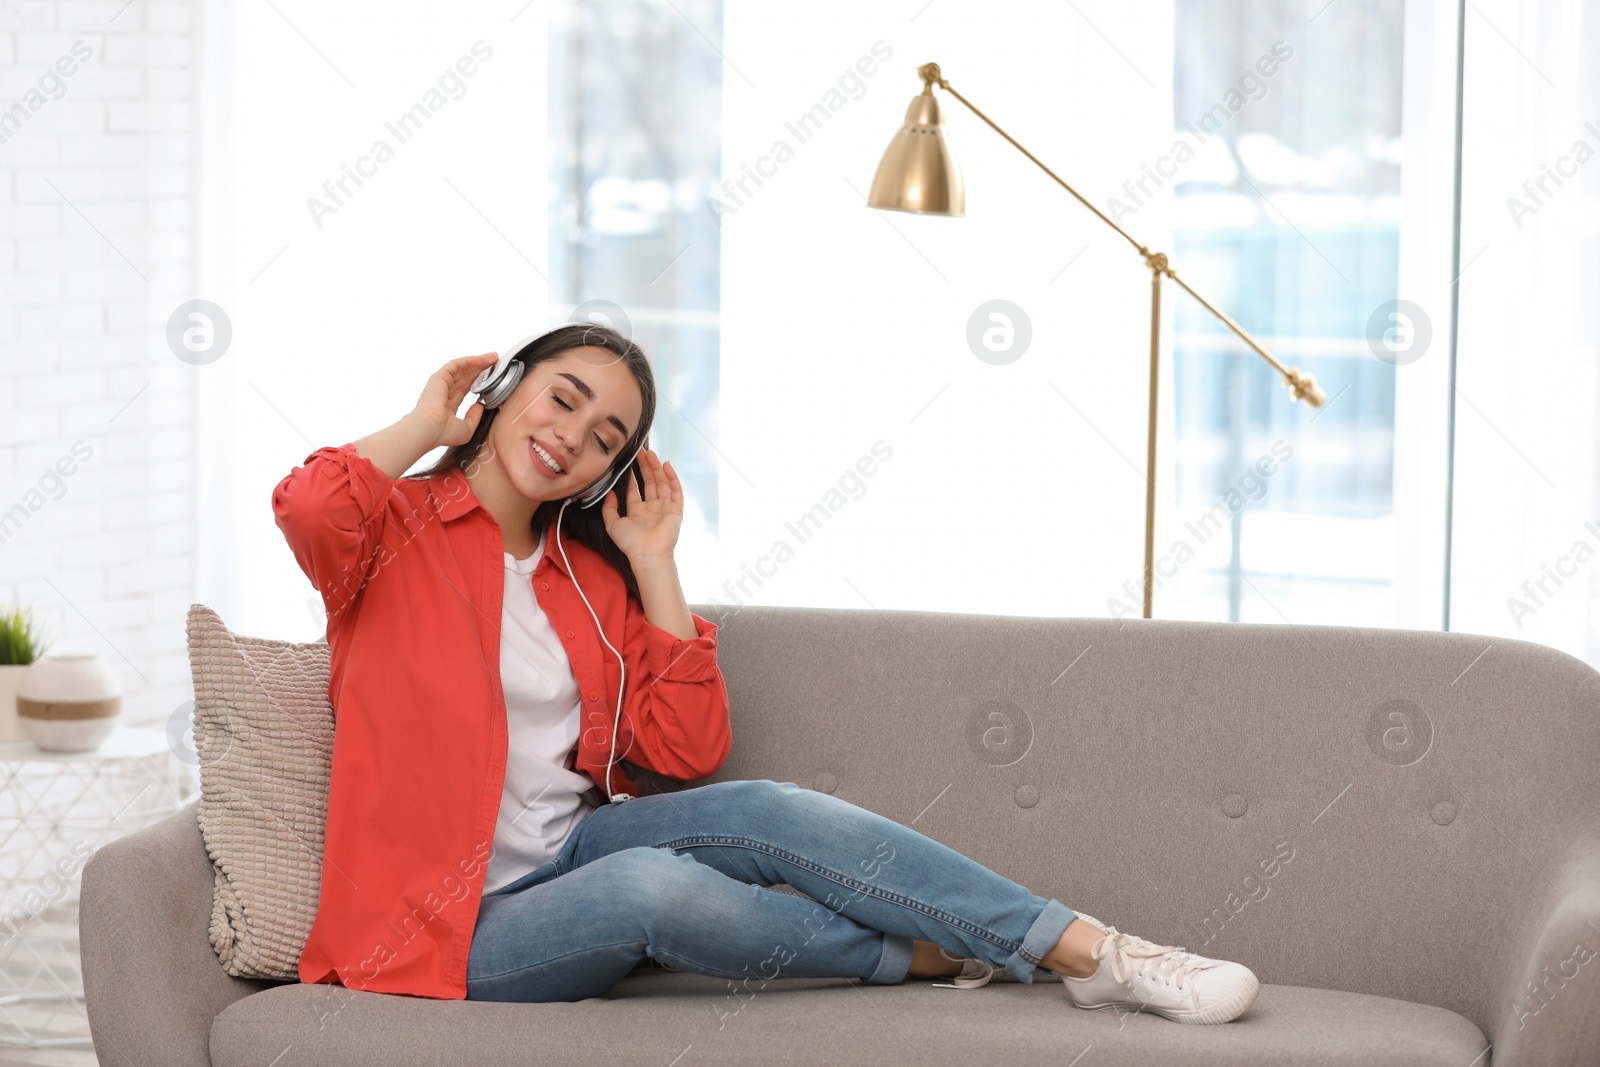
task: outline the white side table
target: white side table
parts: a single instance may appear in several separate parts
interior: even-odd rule
[[[181,758],[161,728],[123,723],[96,749],[83,752],[56,752],[39,749],[30,739],[0,741],[0,1047],[91,1047],[80,966],[78,907],[82,868],[96,848],[139,829],[191,803],[199,793],[197,761]]]

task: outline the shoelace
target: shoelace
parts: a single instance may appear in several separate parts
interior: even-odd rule
[[[939,951],[944,958],[953,962],[963,962],[963,967],[959,975],[949,982],[933,982],[934,986],[961,988],[976,988],[987,984],[999,970],[995,967],[975,958],[954,957],[939,945]]]
[[[1173,978],[1178,989],[1184,989],[1184,978],[1193,976],[1197,971],[1216,965],[1217,961],[1198,956],[1179,946],[1158,945],[1142,938],[1121,932],[1113,926],[1106,926],[1106,935],[1096,942],[1091,951],[1092,957],[1098,961],[1110,955],[1112,976],[1118,982],[1127,982],[1136,970],[1141,969],[1140,960],[1167,957],[1153,968],[1157,979],[1163,982]]]

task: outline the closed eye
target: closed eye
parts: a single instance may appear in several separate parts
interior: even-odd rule
[[[600,436],[596,433],[596,438],[604,454],[610,456],[611,450],[606,444]],[[566,410],[570,412],[574,410],[560,398],[559,395],[552,393],[552,398]]]

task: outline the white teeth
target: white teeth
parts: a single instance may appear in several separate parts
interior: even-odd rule
[[[553,471],[560,473],[564,473],[559,466],[548,453],[539,446],[537,442],[530,439],[532,446],[535,451]]]

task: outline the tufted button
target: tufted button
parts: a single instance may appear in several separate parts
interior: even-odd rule
[[[816,775],[813,780],[813,789],[821,793],[832,794],[836,788],[837,783],[834,775],[824,771]]]
[[[1239,818],[1246,812],[1247,803],[1244,797],[1238,794],[1230,794],[1222,800],[1221,808],[1224,814],[1231,818]]]
[[[1023,784],[1016,789],[1014,796],[1016,804],[1022,808],[1031,808],[1037,804],[1041,793],[1035,784]]]
[[[1448,825],[1456,818],[1456,809],[1454,803],[1447,801],[1441,801],[1433,806],[1430,814],[1433,822],[1441,826]]]

